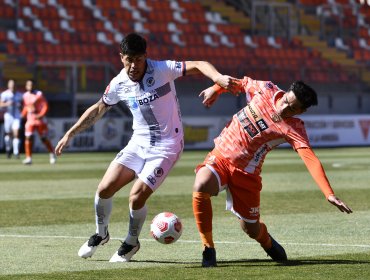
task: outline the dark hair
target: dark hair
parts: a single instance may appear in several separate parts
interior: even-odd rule
[[[146,40],[142,37],[139,35],[135,33],[130,33],[121,41],[120,46],[121,52],[122,54],[132,56],[145,54],[146,52]]]
[[[291,84],[291,85],[288,90],[289,91],[293,91],[296,97],[302,105],[304,110],[305,109],[306,109],[310,107],[310,106],[314,106],[318,104],[317,95],[317,94],[314,89],[309,86],[302,81],[296,81]]]

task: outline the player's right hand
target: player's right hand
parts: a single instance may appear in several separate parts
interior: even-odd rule
[[[203,97],[203,101],[202,102],[204,106],[208,108],[212,106],[218,98],[219,94],[218,95],[214,88],[215,87],[210,87],[202,91],[199,95],[199,97]]]
[[[342,201],[337,197],[334,195],[329,195],[329,197],[327,199],[330,203],[337,207],[341,212],[347,212],[345,213],[349,214],[353,212],[351,208],[350,208]]]
[[[61,155],[64,148],[68,145],[69,141],[69,139],[70,139],[68,135],[64,135],[64,136],[57,144],[55,148],[55,153],[58,157],[59,156]]]

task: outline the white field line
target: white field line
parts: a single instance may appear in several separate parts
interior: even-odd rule
[[[363,244],[341,244],[319,243],[307,243],[287,242],[279,242],[280,244],[298,246],[316,246],[339,247],[351,247],[366,248],[370,248],[370,243],[369,245]],[[81,239],[85,240],[89,237],[75,236],[59,236],[37,235],[15,235],[7,234],[9,235],[0,234],[0,238],[30,238],[45,239],[49,238],[50,239]],[[245,242],[225,241],[215,241],[215,243],[220,244],[256,244],[256,242]],[[183,243],[199,243],[201,240],[181,240],[181,239],[176,242]],[[140,241],[149,242],[155,242],[155,239],[142,239],[141,237]],[[123,240],[120,238],[110,238],[113,240]]]

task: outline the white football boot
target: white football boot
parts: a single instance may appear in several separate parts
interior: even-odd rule
[[[56,157],[54,153],[51,153],[49,154],[50,158],[49,160],[50,164],[55,164],[56,162]]]
[[[126,242],[123,242],[119,249],[118,250],[111,258],[109,261],[110,262],[129,262],[131,259],[136,253],[140,248],[140,244],[138,241],[138,244],[136,246],[127,244]]]
[[[78,252],[78,256],[85,258],[91,257],[95,252],[96,251],[98,246],[106,244],[109,241],[110,237],[109,233],[108,231],[106,237],[103,238],[97,234],[92,235],[89,239],[89,240],[84,243],[81,247]]]
[[[31,165],[32,163],[32,158],[31,157],[27,157],[21,162],[26,165]]]

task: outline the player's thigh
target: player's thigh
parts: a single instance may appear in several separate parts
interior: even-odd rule
[[[13,136],[17,138],[19,137],[20,123],[20,119],[14,119],[14,122],[13,120],[12,126]]]
[[[125,166],[114,161],[113,160],[110,164],[98,186],[98,193],[101,198],[108,198],[112,196],[119,190],[130,182],[135,178],[135,172],[129,168]]]
[[[227,185],[229,172],[228,167],[223,161],[223,159],[219,158],[212,150],[207,156],[203,162],[196,167],[196,176],[193,188],[193,192],[205,192],[210,194],[214,196],[218,194],[220,191],[224,190]]]
[[[141,181],[142,181],[154,192],[163,182],[171,170],[180,157],[182,152],[182,144],[175,146],[159,148],[145,148],[145,163],[142,170],[137,174]]]
[[[4,132],[7,133],[7,134],[11,132],[12,125],[14,120],[13,116],[9,115],[11,114],[5,113],[4,116]]]
[[[25,125],[25,136],[27,137],[31,137],[33,135],[36,128],[36,126],[31,122],[27,121]]]
[[[261,180],[260,176],[258,176],[242,172],[243,171],[238,171],[231,174],[231,178],[229,182],[228,188],[227,207],[230,210],[241,219],[249,223],[255,223],[259,220],[260,214],[260,193],[262,186]]]
[[[48,128],[46,123],[42,122],[39,123],[41,124],[38,124],[36,128],[38,133],[39,134],[41,138],[47,137],[48,132]]]

